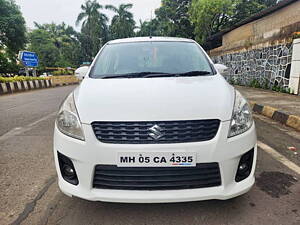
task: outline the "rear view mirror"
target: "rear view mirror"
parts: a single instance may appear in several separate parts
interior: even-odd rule
[[[222,64],[214,64],[215,67],[219,73],[223,75],[227,72],[228,68],[228,67]]]
[[[88,66],[84,66],[79,68],[75,71],[75,75],[79,80],[83,80],[85,76],[88,72],[89,71],[89,67]]]

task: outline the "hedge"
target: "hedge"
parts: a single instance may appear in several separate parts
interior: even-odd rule
[[[50,78],[44,77],[38,77],[22,76],[16,76],[14,77],[0,77],[0,83],[12,82],[23,81],[38,80],[46,80]]]

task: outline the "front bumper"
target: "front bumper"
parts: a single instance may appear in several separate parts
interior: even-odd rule
[[[227,138],[230,121],[221,122],[219,130],[215,138],[209,141],[193,143],[171,144],[147,144],[143,145],[133,144],[134,145],[104,144],[97,140],[90,125],[83,125],[86,141],[80,141],[64,135],[55,127],[54,138],[54,150],[55,162],[59,180],[59,187],[66,195],[73,196],[93,201],[139,203],[181,202],[214,199],[227,199],[232,198],[247,192],[253,185],[255,181],[254,174],[257,154],[255,124],[246,132],[233,138]],[[216,187],[175,190],[145,191],[97,189],[93,188],[93,179],[95,166],[100,164],[109,165],[116,165],[117,151],[140,152],[154,151],[161,152],[166,151],[193,152],[197,152],[197,163],[219,162],[222,184]],[[59,167],[57,153],[58,151],[71,159],[74,165],[79,181],[77,186],[70,184],[63,179]],[[252,170],[249,176],[244,180],[240,182],[235,182],[235,177],[239,161],[242,155],[252,149],[254,149],[254,156]]]

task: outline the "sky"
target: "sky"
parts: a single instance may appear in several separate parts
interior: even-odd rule
[[[30,28],[34,28],[33,22],[44,23],[49,23],[53,22],[58,23],[64,22],[69,25],[73,26],[76,30],[80,30],[80,28],[75,26],[75,22],[77,17],[81,10],[80,7],[86,0],[15,0],[16,4],[20,6],[24,17],[26,21],[26,26]],[[151,11],[159,7],[161,3],[161,0],[97,0],[101,5],[105,5],[110,4],[117,6],[122,3],[132,3],[133,7],[131,11],[134,15],[136,21],[138,24],[139,19],[145,20],[149,20],[151,17]],[[108,10],[103,10],[104,13],[110,17],[114,14]]]

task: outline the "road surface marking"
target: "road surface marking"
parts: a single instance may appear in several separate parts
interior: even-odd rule
[[[260,148],[271,155],[272,157],[283,164],[290,169],[299,174],[300,174],[300,167],[296,165],[296,164],[292,162],[284,156],[282,155],[277,151],[276,150],[260,141],[257,142],[257,143]]]
[[[27,131],[28,131],[37,124],[46,120],[54,116],[58,112],[54,112],[52,113],[51,113],[34,122],[29,124],[24,127],[17,127],[9,131],[1,136],[0,137],[0,141],[4,141],[14,136],[19,135]]]

